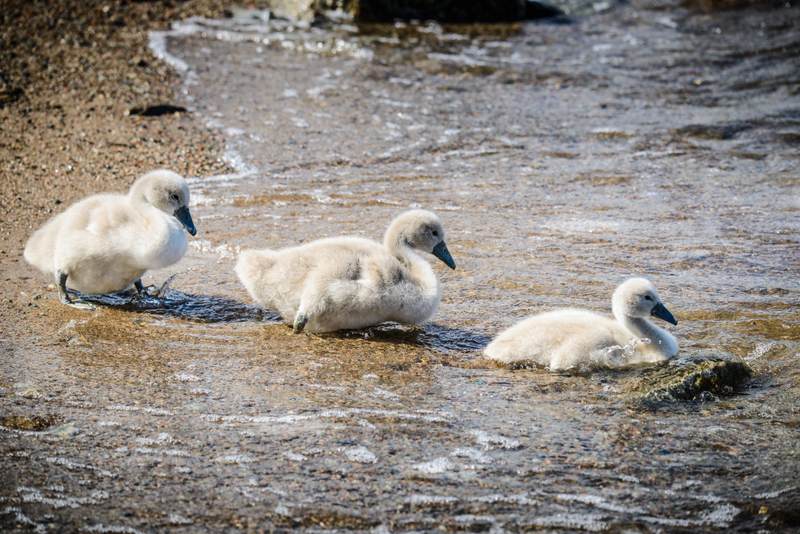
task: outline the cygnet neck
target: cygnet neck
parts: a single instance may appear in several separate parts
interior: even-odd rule
[[[640,339],[648,339],[653,347],[659,351],[666,354],[673,354],[676,350],[674,339],[667,331],[657,326],[646,318],[627,315],[623,309],[615,304],[612,307],[613,314],[616,320],[635,336]]]
[[[401,229],[392,224],[388,229],[384,237],[384,246],[392,255],[405,264],[411,264],[418,256],[413,249],[408,243]]]
[[[387,251],[406,267],[411,278],[422,289],[426,292],[437,293],[439,290],[437,278],[430,265],[408,242],[402,229],[398,227],[400,225],[391,225],[387,231],[384,238],[384,245]]]
[[[145,186],[142,180],[137,180],[131,187],[127,195],[132,204],[140,205],[145,204],[149,205],[145,192]]]

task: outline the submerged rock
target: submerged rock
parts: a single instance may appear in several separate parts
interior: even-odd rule
[[[633,395],[633,399],[649,407],[656,407],[661,404],[685,401],[703,401],[712,400],[717,396],[732,395],[742,388],[753,375],[752,369],[743,361],[720,357],[677,358],[662,367],[649,371],[628,389]]]

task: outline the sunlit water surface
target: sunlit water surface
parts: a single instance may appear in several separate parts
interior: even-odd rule
[[[45,395],[60,424],[42,432],[3,429],[4,459],[24,467],[0,501],[5,516],[34,529],[66,521],[91,529],[314,527],[324,529],[459,530],[520,529],[618,531],[790,529],[799,523],[798,404],[800,185],[800,9],[705,14],[670,4],[611,8],[568,25],[535,24],[451,28],[434,24],[361,27],[345,23],[307,29],[246,12],[224,21],[192,20],[153,37],[154,50],[182,71],[184,103],[224,134],[234,175],[192,178],[193,211],[199,231],[186,261],[150,281],[178,272],[168,299],[87,314],[64,310],[51,300],[41,305],[54,318],[51,345],[17,339],[14,350],[35,354],[9,364],[13,395],[32,406]],[[433,322],[416,329],[391,325],[339,336],[295,336],[273,313],[253,306],[231,271],[239,247],[279,247],[346,233],[379,239],[392,217],[411,206],[435,210],[443,219],[458,271],[436,265],[443,287],[443,302]],[[755,368],[757,378],[741,395],[644,411],[625,392],[643,370],[555,375],[543,370],[505,370],[480,362],[480,352],[494,333],[531,313],[567,305],[608,312],[614,286],[632,274],[649,276],[676,317],[682,356],[705,354],[742,358]]]

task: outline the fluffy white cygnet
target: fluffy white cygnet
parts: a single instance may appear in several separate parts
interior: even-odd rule
[[[562,309],[536,315],[522,321],[499,334],[486,348],[484,353],[488,358],[507,363],[531,361],[554,370],[561,370],[583,365],[599,367],[622,367],[630,365],[663,361],[676,355],[678,351],[677,341],[671,334],[650,322],[647,317],[653,316],[674,324],[678,323],[663,304],[653,284],[644,278],[631,278],[620,285],[615,291],[612,298],[613,319],[589,311],[577,309]]]
[[[24,254],[26,261],[40,270],[55,277],[61,301],[77,307],[92,308],[86,304],[73,301],[67,291],[67,287],[89,294],[101,294],[124,290],[133,285],[142,292],[141,276],[148,270],[166,267],[180,260],[185,253],[188,244],[183,228],[193,235],[197,234],[189,210],[189,191],[185,180],[178,174],[165,170],[155,170],[137,179],[127,194],[97,194],[81,200],[54,217],[32,235],[25,247]]]
[[[429,211],[413,210],[401,214],[392,222],[385,235],[383,244],[359,237],[339,237],[317,240],[301,246],[275,250],[245,250],[240,255],[235,269],[239,278],[252,297],[262,306],[278,310],[286,322],[293,322],[294,331],[327,332],[346,329],[358,329],[388,321],[412,324],[423,322],[433,315],[440,301],[439,283],[430,264],[418,253],[423,252],[433,254],[454,270],[455,264],[445,244],[445,234],[439,218]]]

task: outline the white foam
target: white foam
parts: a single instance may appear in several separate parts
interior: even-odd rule
[[[458,502],[458,498],[451,496],[425,495],[420,494],[412,494],[404,499],[404,502],[413,505],[427,505],[450,504]]]
[[[535,526],[543,528],[555,528],[580,529],[589,531],[598,532],[606,529],[608,525],[601,519],[605,516],[597,514],[559,513],[548,516],[534,518],[532,522]]]
[[[440,457],[430,461],[415,464],[411,467],[415,470],[425,474],[441,474],[448,471],[453,470],[457,467],[448,457]]]
[[[376,463],[377,459],[376,455],[363,446],[356,446],[342,449],[348,460],[360,463],[371,464]]]
[[[163,449],[148,447],[139,447],[132,449],[135,453],[147,455],[153,455],[175,457],[190,457],[194,456],[187,451],[180,449]]]
[[[174,415],[173,413],[159,408],[147,407],[136,406],[122,405],[113,405],[108,407],[109,410],[121,411],[138,412],[140,411],[146,413],[153,415],[160,416],[170,416]]]
[[[745,361],[753,361],[759,359],[768,353],[777,343],[773,341],[762,343],[757,344],[753,350],[746,356],[744,358]]]
[[[251,463],[255,461],[254,458],[246,454],[230,454],[232,455],[227,455],[216,458],[217,462],[225,464],[238,464]]]
[[[469,448],[456,448],[451,454],[451,456],[461,458],[467,458],[479,464],[488,464],[494,460],[479,449]]]
[[[302,453],[298,453],[290,451],[283,452],[283,456],[292,461],[298,462],[302,462],[306,460],[307,460],[307,456],[303,455]]]
[[[726,527],[731,523],[740,512],[738,508],[730,504],[724,504],[717,507],[710,511],[703,514],[703,523],[719,527]]]
[[[136,443],[147,446],[170,443],[173,441],[172,437],[167,433],[160,433],[154,438],[141,437],[135,439]]]
[[[201,378],[186,372],[179,372],[174,375],[175,379],[180,382],[197,382],[201,381]]]
[[[651,523],[667,526],[681,527],[683,528],[690,527],[711,526],[719,528],[724,528],[728,526],[741,511],[734,506],[729,504],[724,504],[704,513],[699,518],[666,518],[649,516],[639,517],[645,521]]]
[[[96,525],[85,526],[80,530],[91,532],[113,534],[143,534],[143,532],[134,528],[126,526],[114,525],[94,524]]]
[[[563,501],[584,503],[598,508],[615,512],[626,513],[645,513],[645,510],[636,506],[627,506],[609,501],[602,497],[597,495],[587,494],[557,494],[556,498]]]
[[[492,516],[481,515],[471,514],[460,514],[462,515],[457,515],[452,518],[455,522],[464,525],[468,525],[472,524],[481,523],[485,524],[487,523],[491,524],[495,524],[497,520]]]
[[[54,495],[48,496],[43,494],[41,490],[29,487],[21,486],[16,489],[19,494],[22,501],[28,503],[37,503],[46,505],[56,509],[69,508],[77,508],[83,505],[90,504],[99,504],[109,497],[108,493],[103,491],[94,491],[87,497],[73,497],[63,495],[63,487],[60,491],[50,490]]]
[[[481,430],[472,430],[471,432],[477,443],[487,449],[499,448],[509,450],[515,450],[521,448],[521,444],[518,440],[497,434],[491,434]]]
[[[522,505],[534,505],[538,502],[529,498],[527,494],[513,495],[492,494],[471,499],[477,502],[494,504],[495,503],[508,503]]]
[[[755,495],[756,498],[767,499],[775,498],[785,493],[796,490],[799,486],[791,486],[782,489]]]
[[[44,459],[50,463],[62,466],[69,470],[78,471],[90,471],[95,472],[103,476],[111,477],[115,476],[113,473],[87,464],[80,463],[61,457],[48,457]]]
[[[206,415],[205,418],[214,421],[220,421],[224,423],[250,423],[274,425],[281,424],[294,424],[311,420],[335,418],[349,418],[355,416],[370,417],[368,416],[394,418],[410,421],[420,421],[434,423],[446,423],[452,420],[452,415],[445,413],[411,413],[389,410],[365,408],[350,408],[348,409],[338,409],[324,410],[315,414],[288,414],[279,416],[273,415],[248,416],[244,415]]]
[[[170,54],[167,50],[167,37],[174,34],[169,31],[151,31],[149,35],[149,47],[154,56],[163,61],[169,65],[178,72],[183,73],[187,72],[189,68],[188,64],[176,56]]]
[[[171,513],[168,517],[168,523],[175,525],[189,525],[194,524],[192,520],[176,513]]]
[[[398,400],[400,399],[399,395],[398,395],[393,392],[376,386],[373,390],[373,395],[377,397],[386,399],[391,400]]]

